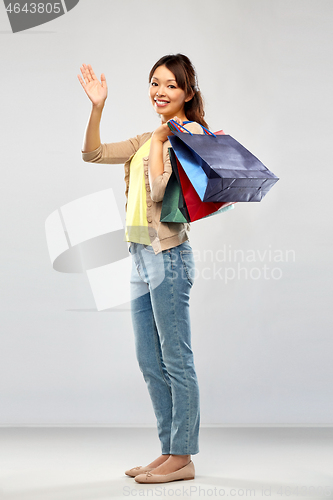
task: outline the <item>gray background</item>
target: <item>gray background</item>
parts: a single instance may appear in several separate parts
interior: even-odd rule
[[[192,292],[192,341],[201,394],[201,424],[333,424],[332,384],[331,283],[332,82],[332,25],[333,5],[331,0],[227,0],[169,0],[81,1],[71,12],[49,23],[21,33],[12,34],[4,8],[0,6],[1,81],[1,305],[0,372],[0,425],[156,424],[146,386],[136,361],[129,305],[98,313],[85,274],[61,274],[51,268],[43,225],[49,214],[68,202],[112,186],[124,219],[123,166],[84,164],[80,152],[91,105],[77,78],[81,63],[91,63],[98,77],[104,72],[110,89],[101,124],[102,143],[122,140],[157,127],[159,122],[148,100],[148,72],[157,59],[167,53],[184,52],[195,63],[206,104],[206,116],[211,130],[224,129],[248,148],[281,179],[261,203],[238,204],[233,211],[191,224],[191,243],[201,260],[197,262],[198,276]],[[245,263],[248,270],[265,265],[280,268],[280,279],[222,279],[204,279],[203,269],[218,266],[236,267],[238,262],[203,262],[204,250],[211,250],[214,254],[225,245],[227,249],[260,252],[293,251],[296,259]]]

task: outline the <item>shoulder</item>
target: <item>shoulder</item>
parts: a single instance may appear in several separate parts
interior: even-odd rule
[[[204,132],[200,124],[196,122],[191,122],[184,125],[184,127],[188,130],[194,134],[204,134]]]
[[[153,133],[154,132],[145,132],[145,133],[137,135],[136,138],[138,142],[138,147],[140,147],[146,142],[150,139]]]
[[[200,124],[196,122],[185,123],[184,127],[193,134],[204,134],[204,132]],[[168,140],[164,142],[163,147],[163,153],[164,161],[169,161],[170,163],[168,149],[172,146],[169,140]],[[185,130],[184,133],[186,133]]]

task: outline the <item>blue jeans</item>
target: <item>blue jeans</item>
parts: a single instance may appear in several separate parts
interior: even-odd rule
[[[157,428],[163,454],[190,455],[199,453],[199,427],[200,423],[199,390],[191,343],[189,304],[190,289],[192,288],[195,270],[193,252],[189,242],[184,243],[155,255],[152,246],[132,242],[129,250],[132,256],[131,291],[131,310],[135,341],[136,356],[149,392],[157,422]]]

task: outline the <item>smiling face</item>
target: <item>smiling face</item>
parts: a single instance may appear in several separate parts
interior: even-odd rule
[[[161,116],[162,122],[165,122],[176,116],[182,120],[187,120],[184,110],[184,104],[192,98],[192,96],[186,97],[185,91],[179,87],[176,81],[175,76],[166,66],[162,65],[156,69],[151,79],[149,90],[149,94],[151,102],[156,112]]]

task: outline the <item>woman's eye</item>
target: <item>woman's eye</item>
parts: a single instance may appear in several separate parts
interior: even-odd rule
[[[177,88],[173,85],[169,85],[170,88]]]
[[[151,82],[152,87],[153,86],[157,86],[157,83],[155,82]]]

